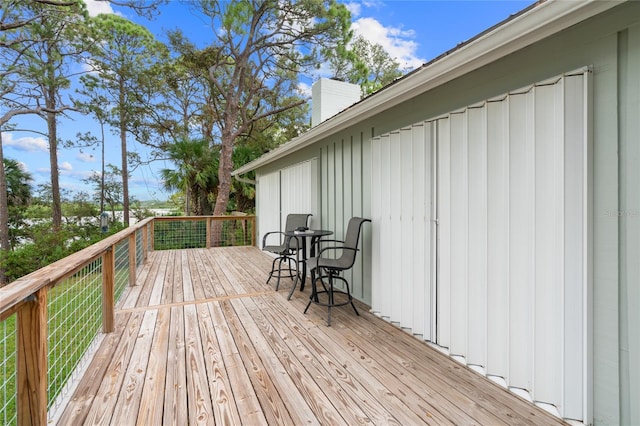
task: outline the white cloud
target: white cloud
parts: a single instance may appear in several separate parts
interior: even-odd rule
[[[84,152],[80,152],[76,157],[79,161],[84,162],[95,162],[97,161],[96,157],[92,154]]]
[[[364,17],[358,19],[352,23],[352,29],[354,32],[354,36],[360,35],[375,44],[381,45],[389,55],[400,63],[401,68],[415,69],[425,63],[425,59],[416,56],[418,45],[413,39],[417,36],[413,30],[403,30],[402,28],[388,27],[383,26],[380,22],[373,18],[369,17]]]
[[[3,133],[2,138],[2,142],[3,146],[10,147],[14,149],[19,151],[32,152],[36,152],[40,151],[44,152],[48,152],[48,143],[45,138],[41,137],[22,137],[14,139],[13,134],[9,133]]]
[[[73,170],[73,166],[68,162],[63,162],[59,165],[59,169],[65,171],[69,171]]]
[[[345,3],[346,8],[350,11],[352,18],[354,18],[360,16],[361,12],[362,4],[359,2],[352,2],[348,3]]]
[[[90,16],[92,17],[96,16],[100,14],[110,14],[114,13],[113,8],[112,10],[111,5],[108,1],[100,0],[84,0],[85,3]]]
[[[298,90],[300,95],[304,97],[311,97],[312,91],[312,86],[308,84],[303,82],[299,82],[297,88]]]

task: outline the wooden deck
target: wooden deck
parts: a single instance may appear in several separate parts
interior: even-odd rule
[[[130,288],[119,306],[116,316],[116,332],[106,336],[58,421],[62,425],[94,424],[105,425],[158,425],[215,424],[248,425],[357,424],[396,425],[442,424],[469,425],[562,424],[560,420],[514,395],[390,324],[368,313],[366,306],[360,305],[361,316],[357,317],[349,306],[334,309],[331,328],[326,326],[326,310],[314,305],[303,315],[308,293],[296,291],[291,301],[286,300],[290,282],[285,280],[278,293],[264,283],[271,262],[269,257],[255,248],[242,247],[153,252],[139,275],[138,285]]]

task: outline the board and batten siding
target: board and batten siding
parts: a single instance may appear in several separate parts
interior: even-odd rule
[[[372,250],[372,311],[440,347],[461,361],[539,403],[554,405],[562,417],[581,420],[588,417],[586,410],[589,387],[587,369],[590,340],[588,336],[589,277],[587,255],[587,216],[589,72],[584,70],[555,78],[371,139],[372,184],[371,206],[374,223]]]
[[[320,144],[320,186],[321,222],[317,225],[323,229],[332,230],[335,234],[329,238],[344,240],[347,224],[351,217],[362,217],[371,219],[368,204],[363,200],[368,200],[368,183],[370,147],[368,143],[364,142],[364,137],[361,133],[355,136],[332,139]],[[351,293],[354,297],[367,303],[371,302],[371,254],[371,238],[372,228],[370,223],[364,223],[359,244],[360,252],[357,254],[355,264],[350,270],[344,271],[343,276],[349,281]]]

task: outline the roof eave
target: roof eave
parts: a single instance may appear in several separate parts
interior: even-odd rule
[[[249,172],[308,146],[333,134],[342,131],[357,122],[362,121],[402,103],[423,93],[488,64],[625,2],[626,0],[603,1],[593,0],[579,2],[552,0],[540,4],[526,12],[509,20],[468,43],[461,46],[445,56],[418,69],[384,89],[352,106],[301,135],[232,172],[233,176]]]

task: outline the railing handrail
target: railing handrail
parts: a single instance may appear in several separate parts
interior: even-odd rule
[[[76,272],[89,262],[97,258],[109,250],[115,245],[155,219],[150,217],[118,232],[90,246],[39,269],[12,282],[0,289],[0,321],[4,318],[6,313],[13,312],[17,307],[21,303],[44,287],[57,283]]]
[[[155,250],[155,230],[164,227],[154,227],[155,222],[185,221],[190,222],[206,222],[206,229],[198,225],[198,232],[206,232],[205,248],[212,247],[212,243],[221,244],[218,238],[224,227],[222,221],[244,221],[241,228],[232,227],[232,245],[236,241],[233,232],[237,231],[243,235],[243,242],[247,245],[247,232],[252,246],[255,242],[255,227],[256,217],[252,215],[228,215],[224,216],[173,216],[148,218],[66,257],[18,279],[0,289],[0,323],[15,315],[15,350],[16,368],[14,372],[16,377],[15,412],[19,424],[47,425],[48,397],[55,398],[61,388],[49,388],[49,328],[48,295],[51,289],[71,279],[93,263],[100,269],[102,293],[101,297],[102,333],[114,332],[115,302],[115,287],[125,280],[131,286],[136,285],[138,266],[146,261],[148,252]],[[127,256],[122,256],[122,264],[115,260],[123,242],[127,244]],[[116,277],[117,264],[127,268],[119,268],[119,272],[128,271],[128,275]],[[178,226],[177,235],[183,234]],[[99,281],[97,274],[92,278]],[[7,342],[3,336],[1,343]],[[47,394],[52,389],[52,395]],[[7,407],[3,404],[0,409]]]
[[[217,220],[252,220],[258,218],[254,215],[210,215],[208,216],[160,216],[154,217],[155,221],[165,221],[204,220],[210,219]]]
[[[19,304],[44,287],[52,285],[75,273],[89,262],[101,256],[115,245],[152,221],[216,220],[227,220],[231,219],[242,220],[256,220],[256,215],[237,216],[231,215],[219,215],[215,216],[160,216],[147,218],[77,252],[28,274],[0,288],[0,321],[15,311]]]

